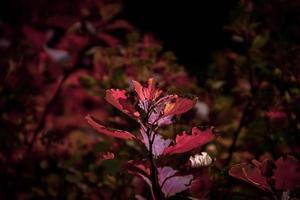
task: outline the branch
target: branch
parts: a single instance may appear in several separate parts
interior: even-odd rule
[[[72,72],[66,72],[63,76],[52,97],[49,102],[46,106],[43,112],[36,128],[33,134],[33,136],[30,143],[29,144],[27,151],[27,153],[31,153],[32,150],[35,142],[39,134],[44,127],[46,118],[51,110],[54,104],[59,96],[60,92],[65,81],[71,73]]]
[[[229,149],[229,154],[224,164],[227,165],[229,164],[232,158],[234,152],[236,148],[237,141],[242,128],[245,126],[247,120],[247,114],[250,109],[252,103],[252,99],[250,99],[247,104],[245,108],[244,109],[241,119],[237,128],[234,132],[233,135],[233,141]]]
[[[145,127],[147,128],[146,133],[146,134],[148,138],[149,148],[149,152],[148,157],[150,164],[150,176],[152,185],[153,195],[154,200],[161,200],[165,199],[160,187],[158,179],[158,174],[156,165],[154,160],[153,153],[153,145],[155,137],[155,135],[153,131],[153,124],[156,124],[154,123],[152,124],[147,124]],[[153,112],[153,108],[149,109],[148,108],[146,115],[146,122],[144,123],[148,123],[151,112]],[[151,135],[153,132],[153,136],[151,138]],[[150,103],[149,108],[152,106]]]

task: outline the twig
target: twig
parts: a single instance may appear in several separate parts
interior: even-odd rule
[[[57,99],[60,93],[62,87],[65,81],[70,74],[70,72],[66,72],[63,76],[52,97],[49,102],[46,106],[43,112],[36,128],[33,134],[33,136],[31,141],[29,144],[27,151],[27,153],[31,153],[32,150],[35,142],[37,138],[37,137],[40,132],[44,127],[46,118],[49,113],[50,112],[52,107]]]
[[[252,102],[252,100],[250,99],[247,104],[245,108],[244,109],[242,116],[237,129],[234,131],[233,136],[233,141],[229,149],[229,154],[224,164],[225,164],[225,166],[229,164],[232,158],[234,152],[236,148],[237,141],[242,128],[243,128],[244,124],[245,125],[247,117],[247,114],[251,106]]]
[[[247,104],[245,107],[240,121],[238,127],[233,134],[233,141],[229,149],[229,154],[225,162],[225,166],[227,166],[230,162],[232,158],[234,152],[236,148],[236,144],[241,130],[245,124],[247,120],[247,115],[253,103],[254,98],[255,99],[254,95],[255,96],[257,89],[257,84],[255,84],[254,78],[254,74],[253,69],[251,65],[251,59],[249,55],[247,55],[247,59],[246,64],[248,71],[249,75],[249,79],[251,90],[250,88],[251,95],[250,99],[249,99]]]

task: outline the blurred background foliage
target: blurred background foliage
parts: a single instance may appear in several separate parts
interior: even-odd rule
[[[0,199],[132,199],[137,194],[150,197],[148,189],[141,180],[130,175],[124,169],[127,160],[138,159],[146,153],[145,149],[133,142],[121,142],[115,139],[98,135],[85,123],[84,116],[91,114],[106,125],[127,130],[137,133],[137,124],[104,101],[105,89],[116,88],[130,89],[130,80],[144,81],[153,76],[166,92],[184,95],[192,94],[198,96],[199,100],[194,109],[178,119],[171,127],[160,130],[164,136],[170,137],[192,126],[214,126],[218,136],[216,141],[206,146],[205,150],[216,159],[214,165],[208,169],[209,177],[203,176],[203,184],[191,190],[192,196],[201,199],[252,199],[262,197],[268,199],[268,195],[229,177],[228,170],[232,164],[267,158],[276,159],[285,154],[291,154],[299,159],[300,99],[300,89],[299,16],[300,4],[296,1],[276,0],[270,1],[252,0],[228,1],[226,18],[220,25],[220,38],[205,43],[205,48],[211,45],[207,51],[197,46],[199,42],[191,43],[199,36],[194,34],[189,38],[190,33],[186,27],[175,27],[185,33],[183,39],[177,46],[166,39],[166,48],[153,33],[142,31],[139,26],[146,18],[134,21],[133,16],[127,13],[133,10],[132,2],[84,0],[86,1],[12,1],[8,3],[6,12],[14,10],[13,14],[3,17],[0,26],[0,81],[0,108],[1,112],[0,121]],[[172,157],[164,161],[184,167],[187,157],[183,156],[176,160]],[[157,35],[164,41],[171,33],[158,31]],[[115,158],[107,160],[105,152],[114,152]],[[173,52],[167,50],[172,48],[180,56],[179,61]],[[185,193],[174,197],[178,199],[187,198]],[[203,54],[205,60],[197,63],[194,58],[202,60]],[[292,196],[300,196],[294,190]],[[214,23],[208,18],[206,24]],[[130,24],[131,19],[137,26]],[[207,34],[213,29],[208,27]],[[198,24],[191,25],[198,28]]]

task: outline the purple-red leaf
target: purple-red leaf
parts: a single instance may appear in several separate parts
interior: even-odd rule
[[[158,89],[157,88],[156,83],[154,79],[150,78],[148,81],[148,85],[147,87],[143,87],[140,83],[134,80],[132,80],[133,86],[138,96],[141,101],[152,101],[156,99],[161,95],[162,91]]]
[[[213,186],[213,180],[209,177],[210,176],[206,173],[199,176],[193,180],[191,184],[190,191],[192,193],[193,197],[197,197],[199,199],[208,199],[208,195]]]
[[[161,98],[157,101],[156,100],[155,105],[151,113],[150,114],[148,121],[151,124],[160,126],[163,125],[167,125],[172,123],[173,115],[165,116],[164,115],[164,110],[166,103],[170,101],[173,97],[173,95],[168,95]],[[141,104],[141,106],[144,110],[143,104]]]
[[[146,166],[144,164],[140,164],[136,163],[133,161],[129,161],[127,164],[128,172],[135,175],[140,177],[141,178],[149,185],[153,199],[155,199],[153,192],[152,184],[150,178],[150,169]]]
[[[107,128],[102,125],[98,123],[89,115],[85,117],[89,125],[99,133],[102,134],[109,136],[110,136],[126,140],[131,140],[135,138],[135,136],[130,133],[129,132],[120,130],[112,129]]]
[[[285,113],[281,111],[269,111],[265,113],[266,117],[272,120],[279,119],[283,119],[287,118],[287,117],[286,113]]]
[[[162,191],[165,195],[165,197],[169,197],[174,195],[187,189],[190,187],[190,184],[193,178],[193,175],[188,175],[184,176],[176,175],[177,171],[173,169],[170,167],[165,167],[161,168],[158,168],[158,178],[160,186]]]
[[[229,175],[241,180],[245,181],[257,187],[262,190],[272,192],[271,188],[268,183],[266,177],[263,176],[258,168],[250,164],[245,163],[241,163],[234,166],[229,170]]]
[[[193,99],[188,98],[180,97],[176,95],[174,95],[172,100],[167,103],[166,104],[164,110],[164,116],[178,115],[184,113],[188,111],[194,107],[197,101],[197,98],[191,98]]]
[[[202,146],[214,139],[214,134],[212,133],[212,129],[207,129],[204,131],[199,130],[199,129],[195,127],[192,129],[192,133],[193,134],[189,135],[184,131],[181,135],[177,135],[176,140],[176,144],[165,149],[164,154],[175,154],[187,152],[194,149]]]
[[[297,186],[300,186],[300,163],[297,159],[292,156],[288,156],[286,157],[282,157],[278,159],[275,163],[276,165],[276,169],[274,170],[274,174],[273,176],[275,180],[275,188],[279,190],[289,190],[293,189]]]
[[[152,139],[154,136],[154,140],[152,146],[152,152],[154,156],[155,157],[157,157],[164,153],[165,148],[166,148],[170,145],[171,141],[170,139],[164,139],[161,135],[155,134],[153,131],[150,135],[150,139]],[[148,150],[149,150],[149,142],[148,135],[146,133],[144,128],[140,128],[142,129],[140,131],[143,138],[143,142]],[[156,135],[153,135],[154,134]]]
[[[111,35],[103,32],[99,33],[98,32],[97,36],[106,43],[110,46],[113,47],[117,46],[119,44],[119,40]]]
[[[129,101],[126,95],[126,91],[124,90],[115,89],[111,89],[106,91],[106,95],[105,97],[107,101],[108,102],[121,111],[126,114],[135,119],[137,119],[140,115],[135,109],[134,107]]]
[[[118,29],[124,29],[128,31],[129,31],[133,30],[133,26],[128,23],[127,21],[120,19],[118,20],[116,20],[112,22],[111,23],[106,25],[104,28],[106,31],[112,31]]]
[[[23,32],[27,38],[36,48],[42,49],[45,44],[47,40],[46,33],[41,32],[29,26],[24,26],[23,28]]]

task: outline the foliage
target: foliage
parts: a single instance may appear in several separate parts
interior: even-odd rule
[[[99,124],[89,115],[86,117],[87,121],[98,133],[126,140],[131,140],[135,139],[144,144],[148,151],[147,155],[142,160],[147,158],[147,162],[141,163],[136,167],[133,160],[132,168],[142,168],[142,172],[135,172],[138,176],[142,177],[149,186],[154,199],[163,199],[174,195],[188,189],[193,179],[193,175],[188,175],[182,176],[178,175],[177,171],[168,166],[160,166],[157,161],[167,155],[184,153],[200,147],[212,140],[214,136],[211,129],[208,129],[203,132],[196,127],[192,128],[192,135],[187,135],[185,132],[181,135],[176,136],[176,143],[171,146],[172,140],[163,138],[159,133],[159,127],[171,124],[175,117],[190,110],[196,104],[196,99],[191,97],[180,97],[177,95],[170,95],[162,96],[162,91],[156,87],[156,81],[149,78],[147,87],[142,86],[138,81],[131,81],[138,98],[134,100],[135,104],[130,102],[130,97],[126,95],[126,91],[115,89],[106,90],[106,100],[114,106],[138,122],[140,127],[140,138],[126,131],[109,129]]]
[[[163,46],[153,35],[140,32],[121,16],[123,2],[102,0],[66,1],[40,1],[28,0],[26,4],[26,18],[21,15],[17,23],[0,21],[0,96],[0,199],[152,199],[265,199],[288,199],[299,198],[299,151],[300,109],[299,32],[298,3],[285,0],[264,1],[258,0],[246,0],[236,1],[236,8],[232,9],[231,16],[224,28],[225,46],[213,53],[210,66],[199,66],[202,78],[186,73],[185,68],[178,63],[173,53],[164,51]]]

